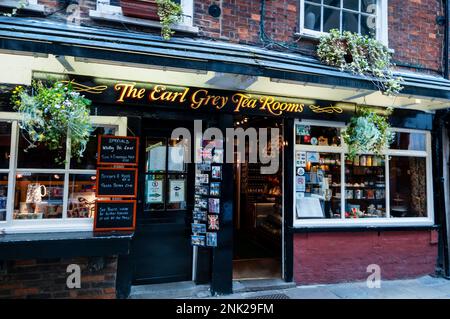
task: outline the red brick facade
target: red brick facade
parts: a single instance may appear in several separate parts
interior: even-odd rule
[[[303,53],[313,55],[316,41],[300,38],[296,35],[299,31],[299,20],[300,0],[265,0],[266,5],[265,16],[261,18],[261,0],[238,0],[206,1],[194,0],[194,26],[199,27],[199,34],[192,36],[265,47],[279,49],[281,48],[261,41],[260,32],[260,23],[263,18],[266,35],[275,41],[286,42],[292,45],[296,45]],[[389,42],[389,47],[395,51],[394,58],[399,67],[426,73],[442,74],[442,52],[444,27],[437,24],[437,17],[443,15],[442,0],[411,0],[407,1],[395,0],[389,0],[388,16]],[[96,8],[96,0],[79,0],[81,8],[81,23],[89,25],[107,25],[111,27],[124,28],[120,23],[102,23],[98,20],[90,20],[88,11]],[[222,14],[218,19],[209,15],[208,8],[213,3],[222,4]],[[38,0],[38,2],[47,6],[50,10],[61,9],[58,0]],[[51,19],[65,19],[68,15],[63,11],[50,16]],[[128,25],[127,28],[149,32],[158,32],[158,30],[151,30]]]
[[[116,298],[116,289],[117,257],[108,257],[100,259],[90,259],[86,257],[79,258],[39,260],[19,260],[6,262],[5,267],[0,272],[0,299],[11,298],[37,298],[41,299],[54,298],[60,299],[65,298],[94,298],[111,299]],[[69,274],[66,267],[71,264],[76,264],[80,266],[81,270],[81,288],[68,289],[66,282]]]
[[[434,273],[437,255],[436,231],[387,231],[385,232],[352,232],[295,234],[294,239],[294,278],[296,283],[303,284],[318,284],[357,281],[366,280],[370,273],[366,272],[367,266],[374,263],[381,267],[381,280],[388,280],[406,278],[411,278]]]

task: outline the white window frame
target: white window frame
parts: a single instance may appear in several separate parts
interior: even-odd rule
[[[183,25],[192,26],[193,24],[193,0],[181,0],[180,3],[182,8],[183,14],[183,19],[179,24]],[[96,9],[97,11],[105,14],[122,15],[122,10],[120,6],[111,5],[109,0],[97,0],[97,5]]]
[[[295,158],[295,151],[308,151],[334,153],[341,153],[341,218],[321,219],[297,219],[296,214],[295,165],[292,184],[294,188],[293,197],[293,212],[294,228],[338,227],[385,226],[385,227],[402,226],[430,226],[434,225],[434,207],[432,177],[431,139],[431,135],[430,131],[398,128],[393,128],[393,132],[418,133],[425,134],[426,142],[426,151],[418,151],[389,149],[384,152],[385,162],[385,167],[386,217],[380,218],[365,218],[345,219],[345,155],[349,149],[341,137],[341,145],[336,147],[330,146],[320,146],[296,144],[296,124],[340,128],[341,130],[346,127],[344,123],[308,120],[295,120],[293,136],[294,144],[294,153],[292,158]],[[427,187],[426,191],[427,201],[427,217],[408,217],[390,218],[389,156],[421,157],[426,159],[426,177]]]
[[[388,0],[378,0],[377,5],[377,12],[376,39],[388,47]],[[305,21],[304,17],[305,7],[305,1],[309,0],[300,0],[299,20],[300,22],[300,35],[312,38],[318,38],[322,35],[327,34],[327,32],[318,31],[305,28]],[[321,8],[323,17],[323,2],[320,4],[316,4]],[[343,1],[341,0],[341,6],[340,10],[342,11]]]
[[[18,122],[20,119],[19,113],[9,112],[0,112],[0,121],[5,122],[12,122],[11,135],[10,163],[9,169],[1,169],[0,173],[4,173],[8,170],[8,190],[6,220],[0,222],[0,232],[11,233],[32,233],[62,231],[93,231],[93,218],[67,218],[67,210],[69,199],[69,175],[78,174],[96,174],[96,170],[80,169],[70,169],[70,140],[67,140],[66,157],[69,160],[65,163],[65,167],[60,169],[17,168],[17,161],[19,134],[19,127]],[[47,173],[64,175],[63,215],[61,219],[49,219],[17,220],[13,220],[14,202],[14,198],[17,173]],[[101,116],[91,116],[91,121],[94,126],[107,126],[117,128],[115,134],[123,136],[127,135],[127,117]]]

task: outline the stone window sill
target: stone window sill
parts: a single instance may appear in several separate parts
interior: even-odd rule
[[[161,29],[161,25],[159,22],[155,21],[136,18],[124,16],[120,14],[107,13],[96,10],[90,10],[89,15],[92,19],[99,20],[114,22],[131,24],[148,27],[157,28]],[[190,25],[177,24],[172,27],[172,30],[185,33],[198,34],[199,31],[197,27],[189,26]]]
[[[20,9],[22,10],[26,10],[40,13],[44,13],[45,11],[45,7],[44,5],[36,4],[28,4],[23,8]],[[12,0],[4,0],[0,3],[0,7],[13,8],[17,8],[18,4],[18,1]]]

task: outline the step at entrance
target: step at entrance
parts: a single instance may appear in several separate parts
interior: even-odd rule
[[[187,281],[185,282],[179,282],[159,284],[145,285],[132,286],[130,294],[129,299],[165,299],[188,298],[202,298],[211,296],[209,284],[205,285],[197,285],[191,281]]]

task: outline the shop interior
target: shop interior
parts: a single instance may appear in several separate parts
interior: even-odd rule
[[[258,151],[246,138],[245,153],[245,160],[239,160],[239,154],[236,147],[236,159],[234,169],[235,192],[234,231],[233,280],[281,278],[282,252],[282,170],[282,152],[283,140],[280,136],[280,146],[278,171],[274,174],[261,174],[260,168],[267,165],[260,162],[259,155],[257,164],[249,162],[249,153]],[[258,132],[257,139],[260,144],[259,128],[279,128],[282,137],[282,122],[276,119],[260,118],[236,117],[234,123],[235,128],[241,127],[245,130],[249,128],[256,128]],[[267,144],[270,144],[270,137],[267,137]]]

